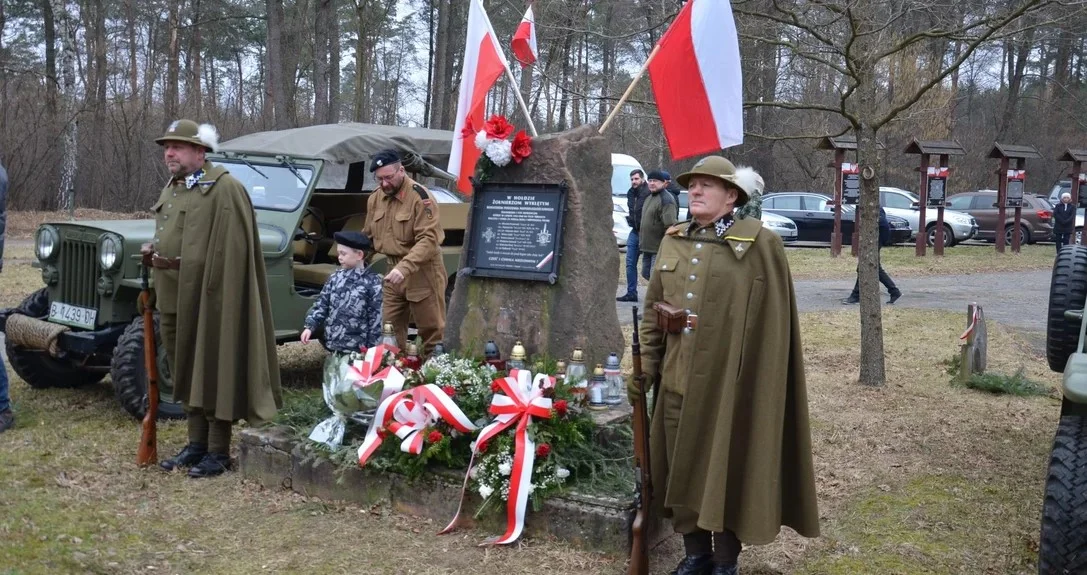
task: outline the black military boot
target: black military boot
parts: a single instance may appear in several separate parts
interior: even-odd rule
[[[179,467],[190,467],[200,462],[207,452],[207,446],[202,444],[193,443],[189,443],[176,455],[172,458],[164,460],[159,464],[162,469],[169,472],[174,470]]]
[[[902,292],[898,289],[895,289],[891,291],[890,290],[888,304],[892,305],[902,296]]]
[[[679,564],[676,569],[671,572],[671,575],[710,575],[714,565],[712,561],[712,554],[700,554],[696,555],[686,555]]]
[[[715,563],[711,575],[738,575],[738,565],[735,563],[729,563],[725,564],[721,563]]]
[[[230,454],[207,452],[199,462],[189,470],[188,475],[193,478],[201,478],[219,476],[231,468]]]

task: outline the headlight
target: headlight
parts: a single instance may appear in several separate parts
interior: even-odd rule
[[[49,226],[44,226],[38,230],[35,245],[35,249],[38,259],[42,261],[48,261],[55,255],[55,249],[58,239],[58,235],[56,230]]]
[[[791,227],[787,222],[785,222],[774,220],[770,220],[762,223],[767,227],[787,229]]]
[[[113,235],[107,234],[100,237],[98,249],[99,255],[99,263],[104,272],[114,269],[121,262],[121,240]]]

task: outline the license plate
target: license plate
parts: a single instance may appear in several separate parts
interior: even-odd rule
[[[58,323],[89,329],[94,329],[96,320],[97,310],[74,306],[67,304],[56,302],[50,304],[49,320]]]

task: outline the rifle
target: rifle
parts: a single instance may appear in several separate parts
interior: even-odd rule
[[[157,360],[152,306],[150,297],[149,274],[151,252],[143,255],[143,262],[141,275],[142,289],[140,296],[143,312],[145,366],[147,377],[148,406],[141,427],[141,436],[137,456],[137,463],[140,468],[157,463],[157,415],[159,398]]]
[[[638,330],[638,309],[635,304],[633,311],[632,364],[634,380],[640,388],[641,394],[640,399],[634,404],[632,419],[634,438],[635,472],[636,488],[638,492],[634,516],[631,526],[631,552],[627,575],[649,575],[648,547],[652,490],[649,445],[649,428],[648,397],[641,363]],[[658,393],[654,385],[654,399]]]

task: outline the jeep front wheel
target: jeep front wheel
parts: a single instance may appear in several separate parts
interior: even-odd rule
[[[48,352],[26,348],[13,344],[10,338],[5,338],[5,346],[8,358],[14,372],[31,387],[36,389],[55,388],[76,388],[97,383],[105,377],[104,373],[82,369],[66,361],[54,358]],[[26,297],[14,312],[31,317],[41,319],[47,317],[50,305],[47,289],[43,288]]]
[[[110,371],[117,399],[125,410],[137,419],[142,420],[148,407],[148,383],[145,363],[143,317],[137,317],[127,327],[115,346]],[[185,415],[182,405],[174,400],[172,381],[167,364],[166,353],[161,341],[158,314],[154,316],[155,342],[159,380],[158,385],[159,391],[158,420],[183,419]]]
[[[1083,415],[1062,415],[1055,438],[1049,465],[1042,515],[1039,556],[1039,573],[1084,573],[1087,568],[1087,486],[1087,423]]]

